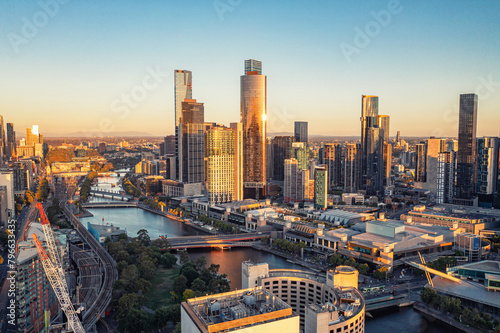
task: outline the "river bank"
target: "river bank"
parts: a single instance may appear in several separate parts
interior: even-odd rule
[[[462,332],[469,333],[474,333],[479,332],[471,328],[458,322],[452,317],[440,311],[434,309],[424,304],[420,303],[413,303],[413,309],[423,314],[427,318],[432,320],[436,320]]]

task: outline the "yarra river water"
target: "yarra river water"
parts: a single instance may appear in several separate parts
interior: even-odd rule
[[[176,221],[136,208],[120,208],[102,209],[89,209],[94,216],[80,219],[86,227],[88,222],[99,224],[103,221],[127,230],[127,234],[131,237],[136,236],[138,230],[146,229],[153,240],[161,235],[173,237],[202,234],[200,232]],[[284,258],[250,248],[227,250],[188,250],[189,257],[193,260],[201,256],[205,256],[209,265],[213,263],[220,265],[220,272],[227,274],[230,281],[231,289],[241,289],[241,262],[250,259],[255,262],[267,262],[270,268],[284,268],[303,269],[303,267],[287,262]],[[374,319],[366,317],[366,333],[423,332],[428,333],[449,332],[453,331],[436,323],[430,323],[419,313],[410,308],[396,309],[373,313]],[[99,178],[99,187],[108,188],[109,183],[116,183],[116,179]],[[102,201],[103,199],[94,198],[95,201]]]

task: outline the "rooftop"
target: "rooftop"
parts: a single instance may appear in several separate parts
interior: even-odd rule
[[[449,295],[461,298],[495,307],[500,308],[500,298],[497,293],[487,291],[483,284],[466,280],[462,280],[459,284],[443,278],[436,276],[432,280],[436,291]]]
[[[481,271],[493,274],[499,274],[500,272],[500,262],[496,261],[486,260],[485,261],[481,261],[473,263],[470,263],[458,266],[453,267],[453,270],[464,269],[469,269],[474,270]]]
[[[190,299],[183,303],[184,308],[192,317],[193,313],[198,321],[197,325],[201,325],[204,330],[208,330],[209,332],[230,331],[237,328],[240,329],[246,326],[250,327],[265,322],[287,318],[298,315],[292,312],[292,308],[280,299],[262,287],[258,287],[214,295]]]

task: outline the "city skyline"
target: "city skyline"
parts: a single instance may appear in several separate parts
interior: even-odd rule
[[[310,135],[349,136],[358,134],[359,95],[374,94],[380,97],[379,113],[391,115],[391,136],[400,130],[403,136],[457,136],[459,94],[478,93],[478,136],[498,136],[500,91],[499,86],[500,71],[493,61],[500,56],[499,25],[494,14],[500,5],[494,2],[471,5],[466,2],[442,2],[430,5],[405,1],[373,4],[348,4],[338,3],[306,4],[292,1],[287,7],[259,2],[252,5],[242,2],[225,11],[215,8],[211,2],[201,3],[194,11],[188,4],[164,4],[157,2],[146,4],[104,4],[88,1],[81,3],[69,3],[46,9],[39,4],[2,4],[1,18],[4,37],[0,42],[5,51],[1,56],[0,68],[5,74],[0,81],[6,96],[0,104],[5,118],[16,125],[19,135],[37,116],[46,136],[61,136],[81,133],[87,135],[134,131],[159,136],[174,134],[173,72],[176,68],[192,71],[197,99],[204,102],[207,120],[219,123],[239,122],[239,80],[243,59],[261,59],[268,79],[268,133],[292,132],[294,121],[308,121]],[[177,36],[169,28],[186,21],[188,13],[198,23]],[[26,28],[41,11],[49,18],[29,35]],[[146,94],[128,106],[123,97],[142,87]],[[255,31],[256,43],[242,43],[240,36],[250,30]],[[361,30],[374,29],[363,46]],[[307,64],[304,70],[289,70],[299,63]],[[110,20],[103,20],[102,15],[113,13]],[[194,50],[208,50],[202,57]],[[258,13],[263,20],[251,20]],[[150,123],[150,118],[162,120]]]

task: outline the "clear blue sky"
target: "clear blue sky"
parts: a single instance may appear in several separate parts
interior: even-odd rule
[[[385,26],[377,25],[372,12],[388,11],[390,1],[253,1],[245,0],[121,1],[71,0],[60,6],[53,17],[42,13],[42,4],[57,0],[25,1],[0,1],[0,85],[2,92],[0,111],[6,122],[14,122],[18,133],[33,124],[39,124],[41,133],[49,136],[96,130],[137,131],[160,135],[173,133],[173,69],[193,70],[193,97],[205,104],[205,120],[226,124],[239,120],[239,81],[245,59],[252,58],[263,61],[263,71],[268,77],[268,132],[292,131],[294,120],[308,120],[310,134],[337,135],[359,135],[361,94],[371,94],[380,96],[380,113],[391,115],[391,136],[399,129],[403,135],[428,136],[455,136],[457,132],[459,93],[479,92],[478,135],[500,135],[500,1],[401,1]],[[139,93],[148,72],[157,68],[166,73],[137,104],[127,110],[118,108],[122,94]],[[372,28],[367,45],[355,44],[358,29]],[[340,47],[347,44],[358,48],[359,53],[353,53],[348,61]],[[26,26],[37,23],[41,27],[35,33]],[[218,12],[216,4],[226,6]]]

